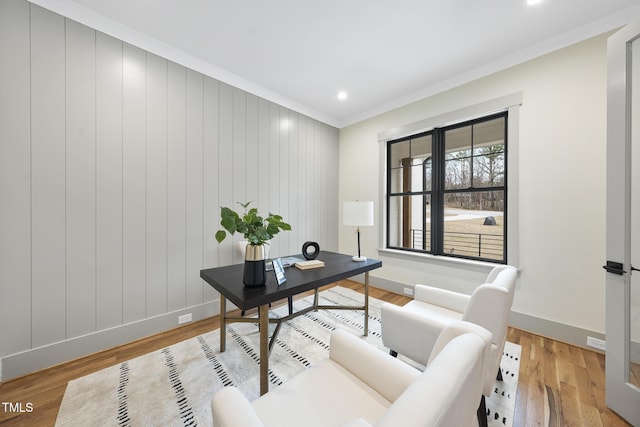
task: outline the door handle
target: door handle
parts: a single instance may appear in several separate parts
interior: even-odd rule
[[[632,266],[631,267],[631,271],[640,271],[640,269],[636,268]]]
[[[611,261],[607,261],[605,266],[601,267],[604,269],[609,273],[620,275],[627,273],[623,268],[623,264],[621,263]],[[631,270],[634,270],[633,266]]]

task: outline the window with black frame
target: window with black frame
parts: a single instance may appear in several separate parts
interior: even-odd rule
[[[387,142],[387,205],[386,244],[388,248],[504,263],[506,262],[506,199],[507,195],[506,168],[507,138],[507,112],[445,127]]]

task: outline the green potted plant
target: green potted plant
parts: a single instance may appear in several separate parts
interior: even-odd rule
[[[252,202],[239,203],[243,209],[242,215],[227,207],[221,207],[221,219],[220,224],[223,228],[216,232],[215,237],[218,243],[222,242],[227,236],[227,232],[231,234],[241,233],[248,242],[246,247],[243,282],[247,286],[257,286],[264,285],[266,281],[265,254],[265,244],[281,231],[291,230],[291,226],[283,220],[282,216],[269,213],[268,217],[263,217],[258,214],[257,208],[248,208]]]

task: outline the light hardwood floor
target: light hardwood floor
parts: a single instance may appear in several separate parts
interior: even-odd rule
[[[604,355],[510,327],[507,340],[522,345],[522,353],[514,422],[514,427],[527,426],[630,426],[606,407],[605,396]],[[0,407],[0,424],[4,426],[50,426],[54,424],[67,382],[101,369],[204,333],[219,327],[219,319],[215,317],[197,322],[157,335],[50,368],[42,371],[0,384],[0,402],[22,403],[23,410],[27,410],[26,403],[32,403],[33,412],[13,412],[3,403]],[[370,296],[397,304],[405,304],[409,298],[372,287]],[[344,281],[339,285],[361,290],[362,286],[354,282]]]

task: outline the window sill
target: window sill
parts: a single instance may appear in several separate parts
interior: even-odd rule
[[[484,271],[492,268],[498,265],[503,265],[500,263],[496,263],[458,258],[434,255],[426,253],[415,252],[384,248],[377,248],[378,253],[384,256],[389,256],[401,259],[416,261],[470,270]]]

